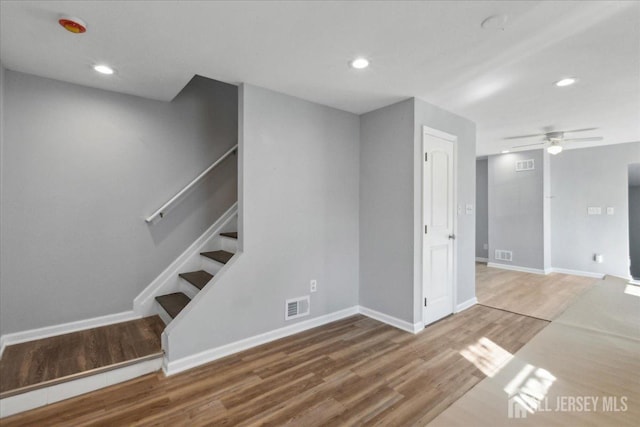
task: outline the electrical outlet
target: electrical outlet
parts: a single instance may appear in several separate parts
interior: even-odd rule
[[[317,290],[317,280],[311,280],[310,283],[310,292],[316,292]]]

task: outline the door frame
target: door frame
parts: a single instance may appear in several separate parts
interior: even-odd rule
[[[423,125],[421,136],[422,141],[421,146],[421,154],[420,199],[421,203],[420,210],[420,264],[420,276],[421,298],[419,302],[422,321],[422,326],[426,328],[425,321],[425,309],[423,302],[426,297],[425,282],[424,254],[425,236],[424,232],[425,198],[424,177],[425,179],[425,166],[424,155],[426,148],[425,134],[447,140],[453,144],[453,162],[452,166],[453,170],[453,232],[456,237],[453,241],[452,278],[452,313],[456,313],[457,289],[457,268],[458,260],[457,251],[458,229],[458,212],[460,208],[458,202],[457,174],[458,170],[457,162],[458,158],[458,136]]]

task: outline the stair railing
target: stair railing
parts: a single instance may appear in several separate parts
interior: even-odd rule
[[[201,173],[188,184],[165,203],[151,215],[144,220],[149,224],[154,224],[164,217],[164,216],[173,206],[179,202],[181,198],[185,195],[205,177],[210,172],[232,153],[236,152],[238,148],[238,144],[236,144],[211,165]]]

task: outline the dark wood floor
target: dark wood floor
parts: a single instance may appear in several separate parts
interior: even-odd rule
[[[104,370],[108,370],[144,359],[162,354],[160,337],[165,325],[157,315],[144,318],[67,334],[8,346],[0,359],[0,397],[4,398],[17,393],[65,381],[71,378],[78,378]]]
[[[389,426],[424,425],[486,376],[483,372],[506,353],[513,353],[546,326],[549,322],[478,305],[434,324],[418,335],[413,335],[361,316],[355,316],[243,352],[171,377],[154,374],[2,420],[5,426],[82,425],[164,425],[168,426],[227,425],[349,425],[360,424]]]

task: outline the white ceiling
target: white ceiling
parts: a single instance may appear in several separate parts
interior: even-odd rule
[[[535,133],[550,129],[600,128],[568,137],[605,136],[604,144],[640,141],[640,2],[544,1],[317,2],[127,1],[1,1],[0,60],[9,69],[95,87],[166,101],[171,100],[195,74],[231,83],[247,82],[352,112],[363,113],[412,96],[418,97],[477,122],[479,155],[491,154],[531,140],[505,141],[506,136]],[[66,32],[56,23],[60,13],[81,17],[88,25],[88,32],[80,36]],[[509,15],[505,30],[482,30],[480,24],[484,18],[497,13]],[[349,68],[347,61],[361,54],[371,59],[371,68],[360,71]],[[100,61],[117,68],[117,74],[108,78],[97,74],[90,67]],[[566,76],[578,76],[577,85],[557,89],[552,83]]]

